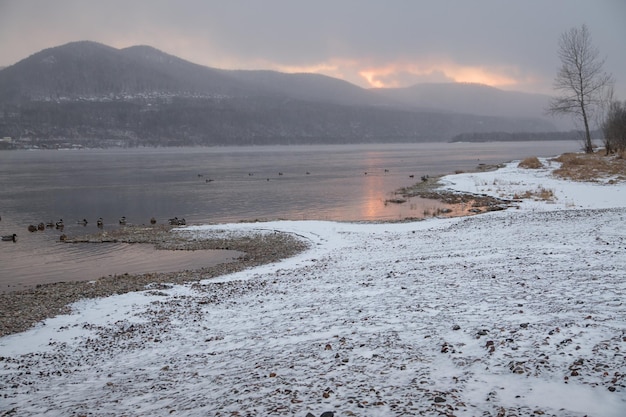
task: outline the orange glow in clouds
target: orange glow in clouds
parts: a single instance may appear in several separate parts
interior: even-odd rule
[[[506,75],[497,73],[488,69],[479,67],[462,67],[450,71],[451,76],[456,82],[469,83],[477,83],[484,84],[496,87],[511,86],[518,84],[517,80]]]
[[[397,85],[387,85],[378,79],[382,76],[388,76],[391,72],[382,72],[374,70],[364,71],[358,72],[362,77],[366,79],[370,87],[378,88],[393,87],[397,87]]]
[[[286,73],[312,73],[321,74],[341,79],[366,88],[388,88],[405,87],[426,82],[444,82],[475,83],[498,87],[512,88],[532,81],[514,78],[519,72],[515,67],[463,66],[445,59],[440,59],[417,63],[401,62],[388,63],[382,66],[352,59],[338,58],[331,58],[323,61],[304,64],[284,64],[263,60],[237,64],[230,63],[219,65],[224,68],[255,69],[261,68],[274,70]]]
[[[515,71],[511,69],[463,66],[452,63],[441,63],[439,64],[420,65],[402,64],[391,64],[384,67],[374,67],[359,71],[359,75],[366,80],[369,86],[377,88],[392,87],[402,87],[407,86],[407,79],[413,79],[412,84],[423,82],[443,82],[476,83],[497,87],[511,87],[516,85],[520,82],[508,74]]]

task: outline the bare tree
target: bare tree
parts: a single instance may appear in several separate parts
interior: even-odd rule
[[[604,136],[604,142],[607,155],[614,152],[622,152],[626,151],[626,102],[622,103],[618,101],[613,101],[610,106],[605,119],[602,125]]]
[[[551,100],[548,112],[552,114],[572,114],[576,117],[581,117],[584,125],[585,135],[584,144],[585,152],[589,153],[593,152],[589,123],[593,118],[594,111],[601,108],[607,96],[606,90],[612,88],[613,82],[612,75],[603,72],[604,59],[599,58],[599,50],[592,45],[590,32],[585,24],[578,28],[573,28],[561,35],[558,53],[562,65],[557,74],[553,86],[559,94]]]

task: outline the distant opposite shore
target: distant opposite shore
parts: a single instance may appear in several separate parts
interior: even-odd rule
[[[537,133],[531,132],[483,132],[463,133],[455,136],[449,141],[453,143],[458,142],[514,142],[537,141],[567,141],[581,139],[585,136],[583,131],[569,131],[565,132],[541,132]],[[596,131],[592,132],[592,137],[602,137],[602,131]]]
[[[515,133],[503,132],[478,132],[458,134],[447,141],[426,141],[420,140],[414,141],[408,138],[397,140],[384,141],[355,139],[347,142],[334,142],[328,139],[307,141],[299,139],[292,141],[283,137],[275,140],[267,139],[260,139],[260,143],[238,142],[234,140],[232,144],[224,143],[209,145],[182,142],[161,144],[153,143],[144,143],[137,141],[130,141],[119,139],[87,139],[55,138],[41,139],[4,137],[0,138],[0,151],[23,150],[71,150],[94,149],[145,148],[215,147],[273,146],[279,145],[296,146],[327,145],[347,145],[422,144],[427,145],[435,143],[451,143],[466,142],[471,143],[494,142],[536,142],[569,141],[577,140],[583,137],[583,131],[564,131],[560,132],[519,132]],[[601,132],[594,132],[594,137],[602,137]]]

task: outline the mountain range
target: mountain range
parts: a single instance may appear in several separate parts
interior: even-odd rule
[[[406,88],[386,89],[365,89],[339,79],[317,74],[287,74],[273,71],[225,70],[195,64],[148,46],[136,46],[120,49],[89,41],[81,41],[43,50],[0,70],[0,137],[11,137],[13,144],[25,143],[31,146],[57,146],[68,143],[79,146],[157,146],[278,144],[447,141],[458,135],[496,132],[545,134],[565,129],[542,115],[550,96],[504,91],[479,84],[421,84]]]

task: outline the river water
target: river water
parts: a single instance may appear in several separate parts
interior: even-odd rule
[[[105,230],[117,227],[123,215],[129,224],[148,224],[152,216],[161,224],[174,217],[185,218],[188,224],[229,222],[272,219],[357,221],[397,220],[409,217],[421,217],[438,204],[415,199],[403,204],[386,204],[398,188],[413,185],[423,175],[435,175],[474,169],[479,163],[491,164],[533,156],[548,156],[579,150],[578,142],[555,141],[551,142],[342,145],[197,148],[151,148],[99,150],[17,151],[0,151],[0,235],[18,234],[17,243],[2,242],[0,254],[0,291],[9,291],[44,282],[93,279],[109,274],[181,270],[207,266],[232,258],[233,254],[216,251],[183,252],[179,251],[156,251],[151,246],[112,244],[65,244],[58,241],[61,233],[71,236],[97,232],[96,221],[102,217]],[[61,218],[66,226],[62,232],[53,228],[31,234],[27,229],[30,224],[57,222]],[[76,223],[87,218],[87,226]]]

